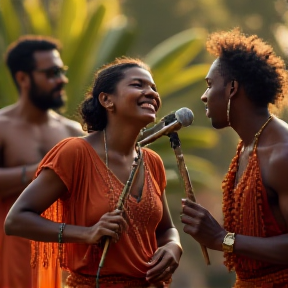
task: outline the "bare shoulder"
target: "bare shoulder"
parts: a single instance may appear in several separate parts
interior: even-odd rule
[[[76,121],[63,116],[51,110],[49,114],[52,121],[57,123],[57,122],[62,125],[68,130],[69,134],[71,137],[78,136],[83,136],[87,134],[84,132],[80,123]]]
[[[12,104],[12,105],[7,106],[0,109],[0,121],[4,121],[8,119],[8,118],[12,118],[14,116],[16,107],[16,104]]]
[[[269,155],[268,160],[265,164],[267,168],[267,174],[266,175],[268,180],[272,187],[277,187],[281,185],[285,185],[288,191],[288,179],[287,175],[288,167],[288,124],[285,122],[277,118],[275,122],[273,131],[270,136],[270,144],[268,148]],[[276,191],[279,189],[275,189]]]
[[[283,164],[288,164],[288,124],[282,120],[277,118],[275,118],[275,123],[273,128],[274,128],[269,138],[270,138],[270,155],[269,164],[272,165],[278,165],[283,162]]]
[[[14,103],[13,105],[7,106],[3,108],[0,109],[0,131],[2,132],[6,131],[10,127],[13,122],[13,121],[17,120],[16,106]],[[1,132],[0,134],[2,134]]]

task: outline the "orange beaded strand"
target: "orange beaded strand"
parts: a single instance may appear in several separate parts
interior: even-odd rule
[[[266,126],[272,118],[270,115],[268,119],[260,129],[258,133],[255,134],[252,153],[249,157],[247,166],[239,182],[235,187],[236,174],[238,169],[239,159],[243,145],[243,140],[238,144],[236,156],[232,160],[230,167],[222,183],[223,195],[223,201],[224,227],[227,231],[231,231],[238,234],[260,237],[265,237],[266,235],[265,227],[263,218],[262,197],[263,185],[257,157],[257,146],[259,137]],[[224,253],[225,260],[224,263],[227,267],[229,271],[234,269],[238,266],[243,266],[252,270],[258,268],[257,261],[249,259],[241,259],[232,253]]]

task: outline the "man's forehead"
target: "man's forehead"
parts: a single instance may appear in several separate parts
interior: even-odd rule
[[[45,67],[58,66],[63,66],[63,63],[60,57],[60,54],[58,50],[54,49],[53,50],[41,51],[37,51],[34,53],[34,57],[36,64],[38,68],[41,66]]]
[[[221,76],[219,72],[219,59],[217,58],[218,59],[214,60],[210,67],[210,68],[206,77],[206,79],[209,78],[220,76]]]

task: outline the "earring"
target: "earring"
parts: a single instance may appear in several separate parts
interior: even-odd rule
[[[227,106],[227,118],[228,126],[231,126],[230,119],[230,99],[232,98],[229,98]]]
[[[114,109],[114,104],[115,103],[111,102],[105,107],[108,109]]]

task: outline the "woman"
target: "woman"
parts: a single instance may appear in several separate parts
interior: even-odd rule
[[[182,251],[178,233],[172,222],[166,200],[164,190],[166,183],[165,173],[162,161],[156,153],[146,148],[140,149],[136,144],[140,130],[156,119],[156,115],[161,103],[149,68],[138,59],[124,57],[100,68],[96,75],[92,91],[88,92],[86,100],[82,103],[81,112],[84,128],[90,133],[85,137],[64,139],[48,153],[40,164],[34,181],[26,188],[6,217],[5,228],[7,235],[15,235],[37,241],[32,243],[32,265],[37,266],[34,287],[59,287],[59,273],[56,262],[59,258],[61,268],[69,272],[65,287],[87,288],[96,286],[96,277],[100,259],[103,252],[103,244],[107,238],[112,240],[105,258],[105,264],[98,275],[97,280],[101,288],[115,287],[168,287],[172,274],[178,266]],[[124,186],[131,173],[131,169],[136,172],[127,198],[122,209],[117,203]]]

